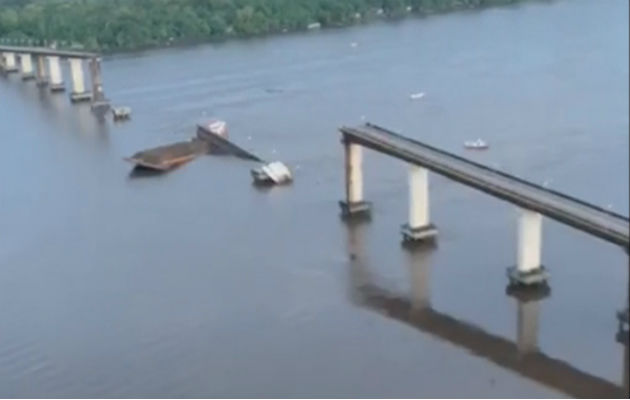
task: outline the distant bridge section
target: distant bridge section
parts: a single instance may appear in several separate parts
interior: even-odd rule
[[[68,58],[91,59],[99,57],[99,54],[95,53],[67,50],[56,49],[44,47],[15,46],[10,46],[0,45],[0,53],[12,52],[18,54],[30,54],[33,56],[55,56],[63,58]]]
[[[628,217],[610,211],[568,195],[549,189],[501,171],[491,168],[402,135],[370,123],[356,127],[341,127],[346,156],[346,201],[341,203],[343,214],[349,216],[368,213],[371,205],[363,200],[363,181],[361,148],[365,147],[410,163],[410,208],[409,223],[403,227],[403,236],[406,241],[425,241],[437,236],[437,229],[429,220],[429,209],[428,170],[517,205],[523,210],[519,223],[519,237],[517,266],[509,270],[511,283],[528,285],[542,283],[547,279],[545,268],[541,265],[542,215],[611,243],[621,246],[627,251],[630,243],[630,223]]]
[[[92,108],[109,109],[109,103],[105,96],[103,88],[101,72],[101,57],[96,53],[65,50],[42,47],[25,47],[0,45],[0,72],[7,74],[20,72],[23,81],[35,80],[40,87],[49,86],[51,92],[60,92],[65,91],[60,61],[62,59],[66,59],[69,65],[72,82],[72,90],[70,97],[72,102],[92,101]],[[84,75],[84,61],[88,63],[91,82],[91,92],[86,86]]]

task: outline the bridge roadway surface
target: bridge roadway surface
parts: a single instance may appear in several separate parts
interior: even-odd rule
[[[607,241],[624,247],[628,252],[630,227],[629,218],[567,195],[524,180],[501,171],[471,161],[456,155],[393,132],[373,124],[368,123],[357,127],[340,127],[345,142],[354,143],[428,169],[434,172],[512,203],[526,209],[538,212],[552,219]]]
[[[66,58],[72,58],[89,59],[98,57],[99,55],[95,53],[82,52],[76,51],[72,51],[48,48],[40,47],[26,47],[4,46],[0,45],[0,52],[7,52],[19,54],[28,54],[44,56],[56,56]]]

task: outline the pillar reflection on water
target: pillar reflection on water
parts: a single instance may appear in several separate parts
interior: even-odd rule
[[[508,294],[516,299],[517,324],[514,341],[485,331],[474,325],[438,311],[431,306],[430,295],[431,255],[433,248],[422,247],[409,251],[407,255],[411,293],[407,295],[390,290],[378,282],[377,274],[371,269],[365,239],[369,223],[347,222],[347,248],[349,255],[350,296],[354,304],[371,310],[386,317],[411,326],[421,331],[465,349],[476,356],[484,358],[499,366],[574,397],[609,398],[623,397],[627,394],[628,376],[628,352],[626,346],[623,382],[614,383],[580,370],[563,361],[547,356],[538,349],[539,315],[542,301],[550,293],[537,291],[533,293],[512,292],[508,289]]]
[[[538,351],[538,331],[539,309],[539,301],[523,302],[525,301],[518,301],[517,336],[517,347],[520,355],[524,355]]]
[[[629,368],[629,356],[628,352],[629,338],[629,312],[628,303],[630,299],[626,301],[626,308],[617,312],[618,326],[618,331],[616,336],[617,342],[621,344],[624,348],[623,371],[622,381],[625,392],[630,393],[629,377],[630,373]],[[630,298],[630,293],[628,295]]]

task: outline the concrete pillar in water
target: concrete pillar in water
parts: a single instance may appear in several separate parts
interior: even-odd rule
[[[101,110],[106,111],[109,107],[109,102],[106,98],[103,88],[101,70],[101,58],[92,58],[89,63],[90,67],[90,71],[92,84],[92,108]]]
[[[60,65],[60,61],[59,57],[55,56],[49,56],[48,59],[49,66],[50,84],[50,88],[51,92],[58,92],[65,91],[65,87],[64,85],[63,78]]]
[[[30,80],[35,78],[32,61],[32,57],[30,53],[20,54],[20,63],[22,78],[24,80]]]
[[[83,67],[82,63],[82,59],[76,58],[70,58],[69,61],[70,66],[73,89],[70,97],[72,102],[90,101],[91,97],[91,94],[85,90],[85,85]]]
[[[404,242],[418,242],[434,240],[437,235],[437,230],[435,226],[430,223],[428,170],[422,167],[415,165],[410,165],[409,176],[409,223],[403,226],[402,231]]]
[[[517,266],[508,269],[508,274],[511,284],[516,285],[528,286],[544,284],[548,278],[548,273],[541,263],[542,241],[542,215],[533,211],[523,209],[519,218],[518,235]]]
[[[517,336],[517,348],[520,355],[524,355],[538,351],[539,310],[540,301],[536,300],[534,301],[518,301]]]
[[[361,216],[369,215],[370,211],[370,204],[363,199],[363,182],[362,159],[362,148],[360,145],[344,140],[345,156],[345,173],[346,195],[346,201],[340,202],[342,212],[342,216],[346,217]]]
[[[6,52],[5,54],[4,52],[4,71],[7,73],[13,73],[18,71],[18,69],[16,61],[16,57],[15,53],[10,52]]]
[[[37,63],[37,85],[41,87],[47,85],[48,83],[48,79],[46,65],[44,56],[39,55],[36,57]]]

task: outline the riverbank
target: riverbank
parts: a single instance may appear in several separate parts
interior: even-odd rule
[[[101,3],[87,3],[74,0],[59,0],[43,4],[29,1],[16,5],[4,5],[0,15],[0,43],[20,45],[48,45],[54,41],[60,47],[64,47],[112,53],[268,36],[322,29],[342,28],[370,23],[379,20],[393,21],[411,17],[421,17],[471,10],[482,10],[491,7],[516,5],[525,2],[553,0],[448,0],[440,1],[406,0],[384,1],[379,5],[363,0],[343,0],[333,3],[323,0],[263,0],[259,1],[245,0],[237,4],[233,1],[199,4],[190,0],[169,1],[156,4],[152,2],[124,2],[115,7],[108,6]]]

